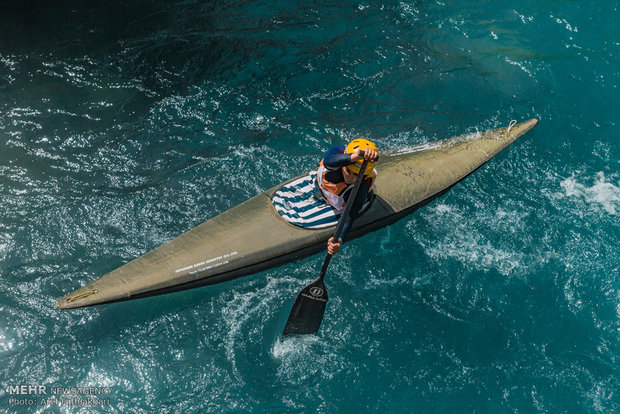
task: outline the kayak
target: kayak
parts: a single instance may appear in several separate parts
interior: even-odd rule
[[[270,189],[223,213],[214,217],[158,248],[128,263],[58,300],[57,307],[63,309],[84,307],[152,296],[213,284],[252,274],[315,254],[326,249],[326,240],[334,234],[334,226],[318,229],[297,227],[284,220],[273,206],[272,199],[279,188],[303,176],[299,176]],[[376,165],[377,176],[374,186],[375,199],[368,209],[354,222],[347,239],[355,238],[393,223],[437,198],[495,156],[521,136],[537,125],[538,119],[531,120],[482,133],[474,133],[429,143],[421,147],[405,148],[382,153]]]

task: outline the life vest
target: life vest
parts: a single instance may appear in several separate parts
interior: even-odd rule
[[[317,183],[323,197],[334,209],[337,214],[339,214],[343,211],[346,204],[345,197],[354,187],[354,183],[349,185],[344,182],[338,183],[331,183],[325,179],[325,175],[328,171],[325,167],[322,159],[317,172]],[[372,181],[370,189],[373,187],[376,176],[376,172],[374,168],[369,177]]]

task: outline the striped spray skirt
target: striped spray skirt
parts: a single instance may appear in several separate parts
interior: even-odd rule
[[[340,216],[321,196],[321,191],[318,186],[316,177],[318,172],[316,170],[303,177],[286,184],[275,193],[272,201],[275,208],[283,219],[297,226],[312,229],[318,229],[332,226],[336,224]]]

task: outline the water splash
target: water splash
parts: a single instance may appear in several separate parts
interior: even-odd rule
[[[580,182],[578,178],[574,175],[562,181],[560,185],[564,191],[564,196],[570,198],[578,200],[584,209],[596,211],[603,211],[611,215],[618,215],[620,211],[620,180],[616,179],[615,174],[608,178],[604,172],[598,172],[592,185],[588,186],[588,182],[593,180],[588,178],[584,180],[586,183]]]

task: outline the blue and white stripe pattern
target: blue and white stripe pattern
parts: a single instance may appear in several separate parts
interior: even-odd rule
[[[310,229],[319,229],[336,225],[341,214],[336,214],[334,209],[320,197],[321,192],[318,187],[316,177],[318,171],[314,170],[308,175],[293,181],[287,184],[281,188],[275,193],[272,201],[275,208],[282,217],[284,219],[294,225]]]

